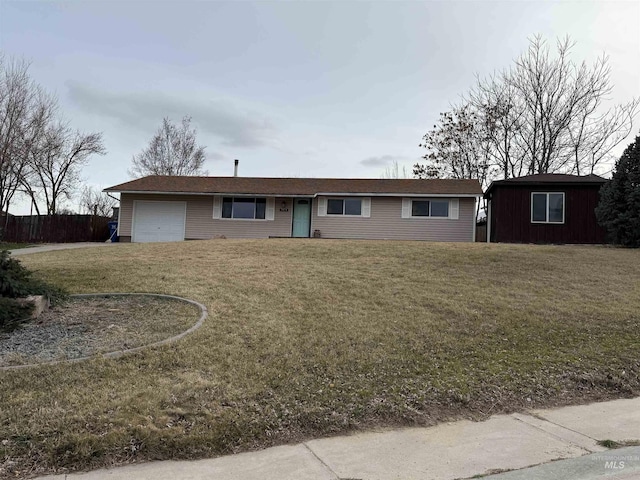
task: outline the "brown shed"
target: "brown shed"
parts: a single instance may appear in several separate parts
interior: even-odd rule
[[[492,182],[483,197],[488,200],[488,229],[487,242],[522,243],[573,244],[596,244],[605,242],[605,230],[597,224],[595,209],[599,200],[599,190],[607,180],[596,175],[581,176],[558,174],[540,174]]]

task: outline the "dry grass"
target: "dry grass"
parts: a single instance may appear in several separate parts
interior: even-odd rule
[[[425,425],[452,418],[479,418],[492,413],[640,394],[640,251],[597,247],[560,247],[313,240],[218,241],[122,246],[117,248],[62,251],[24,257],[23,262],[54,282],[76,293],[107,291],[167,293],[194,299],[208,305],[210,317],[199,331],[176,344],[130,357],[0,374],[0,454],[7,478],[11,471],[62,471],[144,459],[191,458],[220,454],[377,425]]]

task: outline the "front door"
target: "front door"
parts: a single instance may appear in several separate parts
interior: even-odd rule
[[[311,199],[302,198],[294,199],[293,218],[292,233],[292,237],[310,237],[311,209]]]

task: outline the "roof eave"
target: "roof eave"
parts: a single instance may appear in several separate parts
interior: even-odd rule
[[[581,181],[555,180],[549,180],[513,181],[511,178],[506,180],[497,180],[492,182],[486,190],[483,196],[487,200],[490,196],[490,194],[496,187],[501,186],[529,187],[534,186],[555,186],[560,187],[583,186],[601,186],[607,183],[608,179],[600,179],[602,180],[594,179]]]
[[[482,197],[482,193],[478,193],[474,194],[470,193],[412,193],[408,192],[380,193],[369,193],[339,192],[320,192],[313,195],[314,197],[321,196],[355,196],[372,197],[376,196],[395,197],[449,197],[472,198]]]
[[[166,191],[125,190],[121,190],[112,188],[102,190],[104,192],[134,194],[169,195],[219,196],[224,195],[250,196],[289,197],[307,197],[330,196],[336,196],[387,197],[448,197],[471,198],[480,198],[484,195],[481,193],[408,193],[410,192],[400,193],[396,192],[382,193],[364,192],[366,193],[346,192],[329,192],[307,193],[290,194],[278,193],[250,193],[228,192],[188,192]]]

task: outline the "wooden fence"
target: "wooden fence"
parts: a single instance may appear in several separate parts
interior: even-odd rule
[[[476,242],[486,242],[487,238],[487,225],[488,224],[485,223],[481,224],[477,224],[476,229]]]
[[[88,215],[49,215],[47,216],[12,216],[0,218],[0,240],[5,242],[26,243],[61,243],[84,242],[105,242],[109,237],[108,223],[111,219],[107,217]]]

